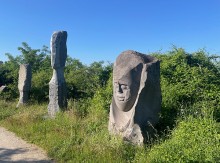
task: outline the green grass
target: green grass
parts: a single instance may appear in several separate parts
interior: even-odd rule
[[[133,158],[135,154],[136,147],[123,143],[120,138],[109,136],[107,129],[107,115],[105,112],[101,112],[95,115],[92,114],[85,117],[87,118],[80,118],[76,112],[70,111],[63,113],[58,114],[55,119],[50,119],[44,118],[46,114],[47,110],[46,111],[47,105],[29,105],[31,106],[26,106],[11,114],[11,116],[1,121],[1,125],[5,127],[14,132],[21,137],[30,142],[38,145],[45,149],[48,152],[49,156],[60,162],[65,162],[69,161],[74,162],[89,162],[87,161],[96,162],[116,162],[126,162]],[[5,108],[11,109],[10,105],[6,106],[5,104]]]
[[[145,155],[138,156],[138,160],[141,162],[199,162],[220,162],[220,125],[213,120],[209,118],[198,118],[188,117],[188,118],[178,123],[175,129],[168,135],[168,139],[161,141],[154,145],[150,152]]]
[[[1,125],[16,133],[19,136],[32,143],[36,144],[46,150],[49,156],[60,162],[218,162],[220,159],[220,129],[219,124],[210,117],[203,118],[199,117],[197,118],[189,117],[185,119],[179,120],[174,129],[165,134],[144,147],[138,147],[122,142],[120,138],[109,135],[107,128],[108,122],[108,115],[107,111],[97,110],[89,110],[86,116],[79,116],[78,109],[71,109],[68,111],[63,113],[59,113],[55,119],[44,118],[47,112],[47,104],[36,104],[28,105],[18,109],[15,108],[16,103],[6,103],[0,100]]]
[[[219,56],[210,55],[206,52],[201,50],[194,53],[187,53],[181,48],[174,47],[170,52],[162,54],[158,53],[152,54],[161,60],[160,68],[161,76],[160,80],[162,93],[162,108],[159,122],[155,128],[158,134],[147,144],[143,147],[138,147],[122,142],[120,138],[115,136],[109,135],[107,128],[108,122],[108,112],[112,97],[112,76],[106,70],[102,68],[96,63],[92,69],[94,76],[89,78],[83,73],[76,73],[74,67],[81,63],[72,62],[66,73],[66,79],[70,97],[78,100],[68,100],[68,111],[59,113],[55,119],[49,119],[45,118],[47,111],[47,103],[43,104],[32,103],[16,110],[16,102],[4,102],[3,99],[9,100],[17,98],[17,69],[13,62],[7,62],[5,69],[7,73],[0,75],[3,81],[6,79],[13,82],[8,85],[10,89],[7,92],[0,95],[0,125],[7,128],[26,140],[40,146],[46,150],[50,157],[59,162],[151,162],[220,162],[220,81]],[[33,87],[31,95],[31,101],[43,101],[48,98],[48,80],[41,81],[41,75],[45,76],[45,69],[40,70],[33,74]],[[85,66],[81,68],[77,67],[78,72],[84,72]],[[107,80],[110,77],[106,85],[97,83]],[[52,68],[46,66],[45,68],[49,70]],[[106,74],[103,77],[100,73]],[[83,87],[83,94],[81,91]]]
[[[0,120],[2,120],[16,113],[17,111],[16,107],[16,103],[14,102],[10,102],[6,101],[8,102],[4,101],[0,101]]]

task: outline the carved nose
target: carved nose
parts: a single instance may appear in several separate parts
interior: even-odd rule
[[[117,90],[119,93],[123,93],[122,89],[120,84],[119,83]]]

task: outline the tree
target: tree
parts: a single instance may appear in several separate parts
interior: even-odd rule
[[[34,72],[38,70],[39,68],[40,70],[41,64],[45,59],[47,55],[50,51],[49,51],[47,46],[43,46],[42,50],[38,49],[32,49],[26,42],[22,42],[22,47],[18,47],[18,50],[22,53],[20,57],[21,58],[20,63],[23,64],[27,64],[29,63],[32,67],[32,71]]]
[[[79,60],[68,57],[66,66],[65,71],[65,76],[68,88],[69,96],[69,98],[76,98],[76,99],[80,98],[84,98],[93,97],[94,94],[97,90],[97,88],[102,87],[106,84],[110,76],[111,70],[112,70],[112,66],[113,65],[109,64],[105,66],[103,61],[98,62],[94,62],[88,66],[87,65],[83,65]]]
[[[31,64],[32,68],[33,78],[35,78],[35,73],[39,71],[44,71],[47,75],[48,76],[50,67],[50,59],[49,54],[48,56],[49,51],[47,46],[43,46],[42,50],[38,49],[32,49],[27,43],[23,42],[21,47],[18,47],[18,50],[21,51],[21,55],[14,57],[12,54],[8,53],[4,54],[8,57],[8,61],[7,61],[1,65],[0,70],[0,83],[7,85],[9,91],[6,96],[4,95],[7,99],[12,99],[17,97],[18,95],[18,91],[17,87],[18,83],[18,77],[19,65],[22,64],[27,64],[27,63]],[[44,78],[40,78],[39,76],[43,76],[46,77],[40,73],[40,74],[38,74],[38,78],[38,79],[33,82],[34,84],[38,83],[38,85],[45,86],[40,84],[40,82]],[[33,95],[37,95],[37,91],[32,91]],[[41,89],[32,87],[35,88],[32,90]]]

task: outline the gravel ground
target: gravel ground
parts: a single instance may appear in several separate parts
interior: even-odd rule
[[[22,162],[20,163],[26,162],[52,163],[51,159],[47,157],[46,152],[41,149],[35,145],[31,144],[30,144],[19,138],[13,133],[8,131],[4,128],[0,127],[0,162]]]

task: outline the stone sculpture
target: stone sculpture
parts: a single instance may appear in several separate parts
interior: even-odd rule
[[[7,88],[7,86],[3,85],[0,87],[0,93],[5,92]]]
[[[54,117],[58,111],[62,110],[66,110],[64,109],[67,108],[67,97],[66,84],[64,76],[64,69],[67,56],[67,48],[66,44],[67,38],[67,32],[65,31],[58,31],[54,32],[51,38],[50,47],[51,45],[51,65],[53,69],[53,75],[49,83],[49,98],[48,113],[50,117]]]
[[[149,134],[153,126],[158,122],[159,118],[159,113],[161,109],[161,99],[160,76],[160,64],[159,60],[154,57],[147,55],[142,54],[134,51],[129,50],[121,53],[117,58],[113,68],[113,97],[111,105],[110,105],[109,128],[110,133],[114,134],[118,134],[122,136],[124,140],[136,144],[141,145],[146,141]]]
[[[17,105],[18,108],[19,106],[27,103],[28,102],[29,92],[31,88],[31,80],[32,76],[31,67],[29,64],[22,64],[20,65],[19,74],[18,87],[20,95],[19,101]]]

